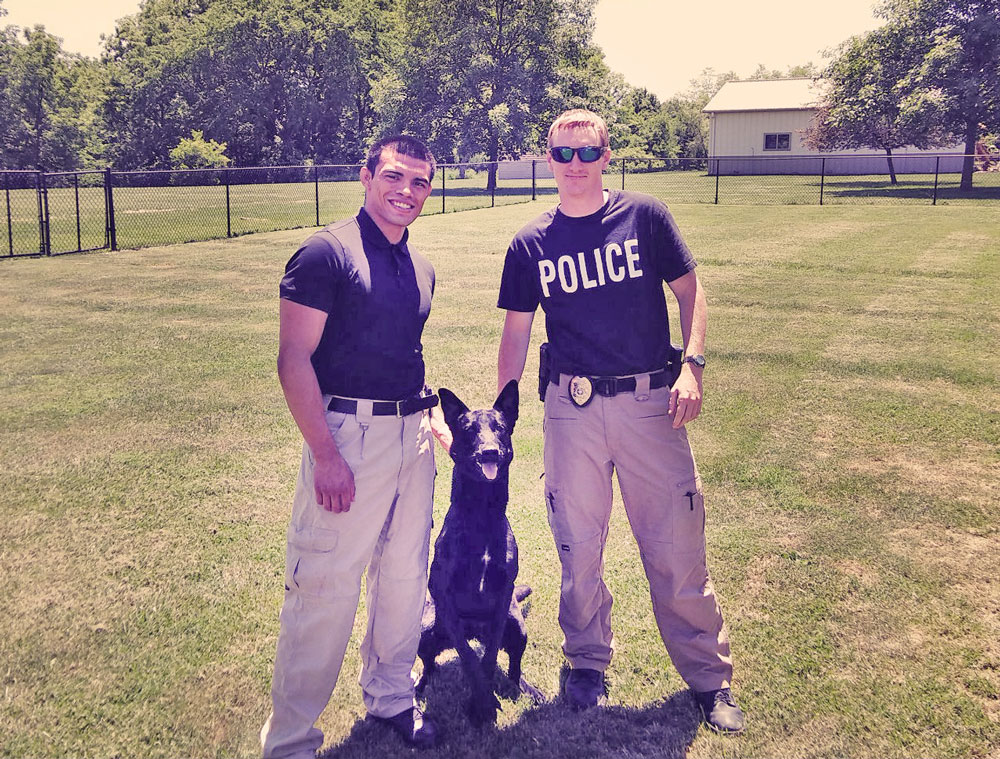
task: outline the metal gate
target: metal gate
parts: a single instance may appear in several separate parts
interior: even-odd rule
[[[2,171],[3,213],[2,228],[5,237],[0,243],[0,257],[55,255],[104,249],[110,247],[107,178],[105,171],[45,172],[27,171]]]

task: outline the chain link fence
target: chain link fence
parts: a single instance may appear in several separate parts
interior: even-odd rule
[[[0,171],[4,201],[0,257],[50,255],[101,249],[131,248],[205,240],[262,232],[316,226],[354,215],[365,200],[356,165],[291,166],[161,171],[90,171],[47,173],[28,171]],[[605,172],[605,186],[649,193],[671,204],[709,204],[726,205],[974,203],[1000,200],[1000,164],[979,158],[971,190],[960,189],[961,156],[893,155],[891,173],[887,156],[724,157],[695,159],[673,158],[613,158]],[[439,165],[424,215],[493,207],[557,196],[556,185],[544,157],[531,157],[516,161]]]
[[[971,191],[960,188],[963,156],[951,154],[931,155],[900,154],[889,157],[883,155],[775,157],[771,156],[725,157],[702,159],[626,159],[612,162],[607,174],[621,174],[621,188],[652,194],[670,204],[699,203],[726,205],[778,205],[915,204],[964,203],[1000,200],[1000,162],[978,160]]]

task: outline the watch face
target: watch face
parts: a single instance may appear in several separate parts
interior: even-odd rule
[[[704,368],[706,361],[704,356],[699,354],[691,356],[685,358],[684,361],[692,363],[700,368]]]

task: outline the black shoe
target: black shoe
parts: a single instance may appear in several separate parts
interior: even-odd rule
[[[744,714],[734,699],[729,688],[704,692],[693,691],[696,700],[702,712],[704,721],[709,728],[719,733],[732,734],[738,734],[743,732],[745,727],[745,719]]]
[[[603,672],[593,669],[579,668],[570,670],[565,682],[564,687],[565,698],[574,711],[602,705],[606,702],[605,680]]]
[[[418,707],[412,707],[392,717],[384,718],[368,714],[368,718],[388,726],[394,730],[409,745],[416,748],[423,749],[434,747],[438,740],[438,732],[435,723],[424,715]]]

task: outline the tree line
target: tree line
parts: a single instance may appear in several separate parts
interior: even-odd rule
[[[425,138],[441,162],[494,161],[544,149],[546,125],[563,109],[586,105],[606,116],[617,156],[706,157],[707,123],[701,108],[735,72],[704,71],[684,94],[663,101],[611,71],[594,39],[594,0],[147,0],[136,14],[120,20],[97,60],[69,53],[43,28],[3,27],[0,42],[0,167],[52,170],[111,167],[129,169],[360,162],[370,141],[388,132],[408,132]],[[824,71],[810,63],[779,71],[760,66],[747,79],[824,75],[831,87],[810,139],[820,148],[858,145],[889,150],[904,144],[931,145],[998,125],[999,0],[885,0],[886,27],[848,41]]]
[[[371,140],[391,131],[408,132],[424,137],[442,162],[492,162],[544,149],[545,132],[554,115],[569,107],[586,106],[603,114],[609,123],[612,145],[619,156],[706,157],[707,123],[701,109],[716,90],[737,74],[705,70],[687,93],[663,101],[646,89],[633,87],[609,67],[593,40],[595,0],[145,0],[137,14],[121,19],[97,60],[62,51],[60,40],[39,27],[22,30],[8,25],[0,35],[0,84],[8,95],[0,104],[0,167],[63,170],[86,168],[146,169],[359,162]],[[812,65],[781,72],[759,68],[751,78],[817,74]]]

